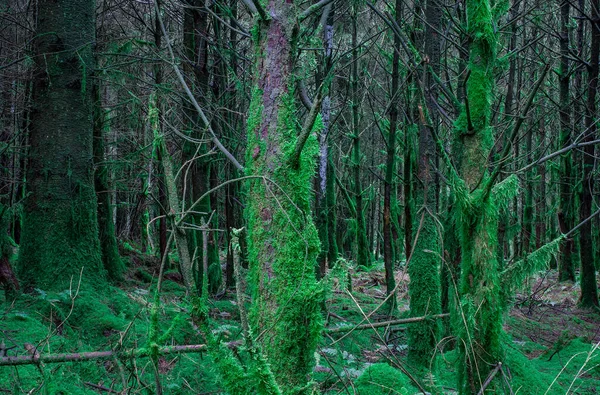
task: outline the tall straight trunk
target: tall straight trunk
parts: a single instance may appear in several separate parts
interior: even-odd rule
[[[225,287],[232,287],[235,285],[234,264],[233,236],[232,229],[241,227],[237,200],[240,195],[240,188],[238,183],[227,184],[225,198],[225,209],[227,236],[227,250],[225,276]],[[238,60],[236,48],[237,37],[237,33],[235,29],[231,29],[229,41],[231,49],[230,67],[236,79],[238,74]],[[235,132],[241,128],[240,118],[236,112],[229,112],[228,119],[231,126],[230,131],[230,135],[233,140]],[[227,108],[233,109],[238,108],[238,102],[236,92],[228,92],[228,97]],[[231,13],[231,25],[237,18],[237,0],[230,0],[229,9]],[[234,179],[238,177],[238,170],[232,165],[228,163],[227,168],[229,179]]]
[[[166,180],[163,167],[163,172],[158,175],[157,179],[159,210],[160,216],[159,221],[159,256],[161,261],[167,252],[167,245],[168,241],[167,234],[167,209],[169,204],[167,194],[167,189]],[[161,51],[163,37],[158,15],[154,17],[154,43],[157,51]],[[159,94],[156,98],[155,108],[157,112],[157,131],[153,131],[153,139],[158,134],[162,134],[162,102]],[[163,74],[162,65],[157,63],[153,68],[155,89],[157,92],[163,82]],[[163,149],[157,148],[153,145],[156,151],[153,151],[160,166],[163,162]],[[161,0],[157,0],[157,9],[161,9]]]
[[[415,234],[414,239],[415,246],[408,270],[410,279],[409,290],[411,315],[420,316],[431,314],[439,314],[441,310],[441,295],[439,258],[440,254],[440,233],[437,227],[437,207],[436,188],[433,169],[435,162],[435,144],[433,134],[438,125],[437,100],[437,90],[432,73],[440,74],[440,40],[439,33],[441,18],[441,6],[437,0],[427,0],[425,12],[426,23],[425,32],[425,53],[429,58],[431,71],[425,71],[425,98],[426,108],[422,113],[429,109],[431,113],[430,120],[422,117],[419,133],[417,175],[420,185],[415,192],[416,198]],[[414,365],[421,368],[428,368],[434,355],[440,331],[438,321],[426,321],[409,326],[409,360]]]
[[[597,124],[596,126],[597,111],[596,100],[598,87],[600,44],[600,0],[590,0],[592,12],[591,25],[592,38],[590,50],[591,58],[588,68],[588,83],[585,119],[586,132],[583,141],[590,142],[596,139]],[[592,221],[588,221],[580,227],[581,293],[579,304],[584,307],[599,307],[598,290],[597,286],[595,260],[592,233]],[[580,196],[580,209],[579,213],[580,221],[586,220],[592,213],[593,196],[595,181],[593,174],[595,158],[594,154],[595,145],[591,144],[584,147],[583,152],[582,186]]]
[[[403,187],[404,217],[404,244],[405,256],[408,261],[412,253],[413,241],[413,209],[414,205],[413,198],[413,165],[414,157],[413,136],[413,130],[412,126],[405,127],[404,140]]]
[[[352,100],[351,104],[352,122],[352,148],[351,161],[353,192],[356,220],[356,262],[358,266],[370,267],[371,263],[371,254],[367,234],[367,227],[364,213],[363,196],[363,192],[361,178],[361,161],[360,134],[359,91],[358,70],[359,66],[358,37],[357,17],[358,15],[358,4],[353,4],[352,9],[352,53],[351,76],[350,80]]]
[[[119,255],[111,206],[111,198],[108,169],[105,156],[105,146],[104,142],[105,136],[110,129],[109,120],[107,115],[102,107],[100,83],[95,80],[93,84],[94,114],[93,143],[93,150],[95,169],[94,177],[95,189],[98,202],[97,214],[99,227],[99,236],[101,248],[103,265],[106,270],[109,277],[113,280],[121,280],[125,267]]]
[[[571,125],[570,85],[569,62],[569,40],[570,4],[568,0],[558,0],[561,15],[560,46],[561,57],[559,81],[559,100],[560,128],[559,148],[564,148],[572,143]],[[572,166],[573,156],[571,151],[562,155],[560,161],[560,176],[559,224],[562,234],[567,233],[574,225],[575,212],[573,204],[574,197],[573,193],[574,187]],[[562,242],[559,265],[559,281],[575,281],[575,267],[573,263],[574,245],[573,237],[569,237]]]
[[[521,252],[522,256],[526,256],[531,250],[531,246],[533,231],[533,224],[534,200],[533,195],[534,185],[534,176],[527,177],[525,188],[525,194],[523,204],[523,221],[521,229],[521,236],[522,240],[521,245]],[[525,151],[526,163],[531,163],[533,158],[532,152],[533,134],[533,127],[529,127],[525,139]],[[534,172],[531,170],[530,174]]]
[[[333,256],[335,260],[331,260],[330,248],[329,223],[329,211],[336,208],[328,206],[327,194],[328,180],[329,149],[328,142],[331,118],[331,93],[329,88],[323,99],[321,109],[321,114],[323,126],[319,135],[319,156],[318,175],[317,179],[318,183],[316,197],[316,206],[317,210],[316,217],[318,230],[321,243],[321,253],[319,257],[319,273],[320,277],[324,276],[327,265],[332,266],[337,258],[337,252]],[[324,10],[325,18],[323,29],[323,37],[322,41],[324,50],[324,56],[320,78],[320,83],[323,83],[326,76],[332,66],[334,24],[335,9],[333,3]]]
[[[299,30],[296,11],[300,1],[282,1],[270,0],[265,7],[269,19],[258,18],[254,34],[256,51],[255,78],[248,123],[248,144],[246,154],[247,174],[262,178],[249,181],[247,202],[245,214],[248,222],[248,246],[250,270],[250,284],[253,290],[253,301],[249,317],[253,333],[258,334],[257,340],[271,365],[275,378],[283,393],[308,394],[311,388],[306,383],[314,362],[314,354],[322,327],[321,306],[323,295],[314,275],[319,251],[319,237],[310,212],[312,183],[318,146],[315,131],[300,128],[296,113],[294,66]]]
[[[384,184],[383,227],[383,250],[386,285],[386,294],[388,298],[389,311],[393,313],[397,304],[395,292],[396,282],[395,283],[394,270],[395,258],[392,234],[392,204],[397,204],[397,202],[392,202],[392,190],[394,186],[394,178],[396,166],[396,139],[399,108],[399,73],[400,61],[399,56],[401,48],[400,36],[394,35],[393,53],[391,83],[389,121],[389,130],[387,142],[386,168]],[[400,16],[400,12],[402,5],[401,0],[396,0],[395,11],[397,23],[401,25]]]
[[[335,180],[336,175],[332,158],[333,156],[332,150],[328,150],[327,182],[326,189],[327,213],[328,259],[330,265],[335,263],[339,256],[337,222]]]
[[[82,274],[84,281],[102,281],[105,277],[98,234],[97,205],[93,177],[93,120],[92,75],[94,68],[92,46],[95,41],[95,0],[58,0],[38,2],[38,23],[35,47],[36,73],[34,78],[32,123],[29,139],[30,144],[26,191],[28,195],[24,204],[24,221],[18,267],[20,277],[27,287],[58,290],[65,289]]]
[[[209,105],[210,89],[209,81],[210,77],[208,50],[208,40],[209,28],[208,13],[203,7],[206,2],[202,0],[186,0],[184,11],[184,40],[185,52],[188,60],[185,64],[185,71],[188,77],[192,81],[191,85],[199,97],[205,101],[204,105]],[[207,154],[209,150],[205,142],[199,147],[194,143],[185,142],[183,150],[185,160],[190,160],[197,156],[190,165],[188,194],[185,199],[191,204],[196,201],[209,190],[211,167]],[[213,232],[208,233],[209,240],[207,252],[203,247],[203,232],[199,230],[189,230],[190,254],[194,260],[195,273],[198,291],[203,291],[204,267],[203,263],[205,253],[208,258],[208,267],[218,261],[218,252],[215,247]],[[193,139],[200,140],[204,137],[202,131],[205,129],[191,103],[186,102],[185,106],[188,119],[189,134]],[[210,197],[205,197],[196,207],[196,211],[203,214],[192,214],[190,218],[192,223],[199,227],[203,216],[209,216],[212,210]]]

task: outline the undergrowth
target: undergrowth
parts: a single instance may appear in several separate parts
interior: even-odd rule
[[[73,287],[59,292],[51,292],[39,289],[29,294],[23,294],[14,301],[1,298],[0,345],[8,355],[27,355],[24,344],[32,344],[41,354],[140,349],[148,347],[148,336],[155,278],[148,272],[149,268],[138,266],[129,269],[127,279],[119,288],[110,286],[100,290]],[[378,328],[335,333],[323,336],[315,355],[316,367],[311,377],[322,394],[419,394],[412,380],[398,368],[407,369],[431,394],[455,394],[458,357],[451,338],[439,343],[433,366],[438,369],[423,376],[405,364],[408,340],[405,330]],[[598,341],[592,335],[594,324],[573,316],[569,322],[569,329],[578,329],[577,335],[568,330],[550,339],[549,333],[556,333],[556,320],[537,321],[513,314],[508,318],[507,335],[502,339],[506,353],[504,372],[514,394],[540,394],[591,393],[600,386],[600,352],[592,346]],[[122,391],[125,387],[131,395],[157,393],[152,359],[144,357],[134,359],[119,357],[85,362],[0,367],[0,391],[16,394],[94,394],[103,392],[100,388]],[[160,381],[164,394],[224,393],[217,365],[206,353],[162,355],[157,362]],[[205,343],[205,337],[190,322],[190,307],[185,300],[185,291],[175,273],[167,272],[158,310],[160,346]],[[359,323],[382,303],[379,290],[384,284],[365,285],[367,280],[376,278],[372,271],[353,274],[355,292],[350,297],[346,290],[336,289],[328,294],[327,309],[333,313],[327,320],[327,327],[351,326]],[[246,360],[252,357],[243,346],[238,307],[233,295],[229,293],[222,299],[209,301],[212,337],[230,349],[231,357]],[[369,316],[370,323],[389,319],[381,312]],[[261,393],[256,389],[245,388],[244,393]],[[409,313],[405,311],[393,318],[405,318]],[[591,333],[588,337],[581,337],[583,333]],[[510,393],[505,381],[505,392]]]

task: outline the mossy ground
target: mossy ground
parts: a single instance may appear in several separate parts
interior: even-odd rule
[[[157,261],[130,248],[125,259],[130,261],[128,273],[119,287],[109,287],[102,291],[81,290],[73,300],[75,290],[50,293],[40,290],[11,302],[2,298],[0,335],[6,347],[18,346],[8,351],[9,355],[25,355],[24,343],[39,345],[39,352],[61,353],[147,347],[150,313]],[[555,272],[546,277],[537,279],[515,298],[516,306],[511,311],[506,324],[507,362],[513,392],[521,394],[542,394],[549,388],[548,394],[565,394],[571,386],[571,393],[589,394],[600,387],[600,351],[596,350],[591,359],[585,362],[594,345],[600,340],[600,315],[576,309],[577,286],[568,283],[556,285]],[[414,371],[407,363],[407,335],[405,330],[387,331],[383,329],[356,330],[348,335],[340,333],[323,336],[316,353],[317,364],[313,378],[322,394],[414,394],[418,392],[399,367]],[[48,364],[43,366],[0,367],[0,389],[8,393],[71,394],[89,394],[100,393],[91,384],[122,391],[125,383],[131,394],[155,394],[153,367],[149,358],[138,358],[135,363],[131,360],[98,360],[81,363]],[[328,295],[327,306],[332,313],[327,320],[328,327],[358,323],[385,299],[385,281],[382,265],[376,263],[369,271],[353,273],[353,299],[346,291],[334,290]],[[164,394],[223,393],[219,377],[209,356],[205,353],[160,356],[159,369]],[[175,327],[161,345],[205,343],[203,338],[191,324],[181,277],[175,269],[166,272],[159,312],[159,330],[162,337],[175,322]],[[233,293],[227,292],[218,300],[211,300],[209,308],[213,333],[225,343],[241,340],[238,307]],[[455,393],[458,358],[449,340],[444,340],[442,353],[437,355],[438,370],[434,375],[417,377],[430,393]],[[402,268],[397,273],[399,305],[396,318],[408,317],[408,277]],[[372,322],[389,319],[382,310],[369,317]]]

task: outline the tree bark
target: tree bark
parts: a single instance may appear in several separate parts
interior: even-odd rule
[[[321,306],[323,294],[314,277],[319,249],[319,241],[317,231],[310,214],[311,187],[314,174],[314,158],[318,151],[316,136],[311,132],[296,167],[285,166],[291,159],[301,130],[300,123],[296,117],[295,84],[293,72],[299,26],[296,14],[297,2],[270,0],[266,6],[269,20],[259,19],[255,35],[256,61],[256,72],[248,123],[247,174],[266,178],[249,182],[248,201],[245,214],[248,222],[248,246],[250,269],[250,284],[253,290],[253,302],[249,317],[251,328],[267,358],[277,381],[283,393],[308,393],[307,378],[314,362],[314,354],[322,325]]]
[[[38,33],[35,46],[36,73],[34,82],[32,123],[30,137],[29,164],[27,174],[27,198],[24,204],[24,221],[18,269],[21,278],[27,287],[57,290],[68,288],[71,281],[77,281],[81,272],[84,281],[101,281],[105,278],[98,235],[97,206],[93,178],[93,114],[92,81],[94,62],[92,47],[95,41],[95,0],[58,0],[39,2],[38,7]]]
[[[599,73],[600,37],[600,0],[590,0],[592,12],[591,24],[592,38],[590,47],[591,53],[591,60],[588,67],[588,83],[585,119],[586,132],[583,141],[588,142],[595,140],[597,128],[596,119],[598,115],[596,103]],[[580,227],[581,289],[581,295],[578,304],[583,307],[600,307],[597,284],[595,260],[592,235],[592,221],[588,221]],[[586,220],[592,213],[593,196],[595,181],[593,174],[595,158],[594,153],[596,145],[586,145],[583,150],[582,186],[580,196],[580,221]]]

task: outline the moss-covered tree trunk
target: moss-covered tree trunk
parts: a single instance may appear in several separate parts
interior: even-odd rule
[[[571,130],[571,106],[570,101],[569,40],[570,5],[568,0],[559,0],[561,17],[560,42],[561,59],[559,80],[560,126],[560,148],[566,147],[572,143]],[[567,233],[574,225],[574,189],[572,165],[573,156],[571,152],[561,155],[560,180],[559,227],[562,233]],[[574,247],[574,239],[570,236],[561,245],[561,251],[559,265],[559,281],[575,281],[575,273],[573,261]]]
[[[322,294],[314,276],[319,248],[318,234],[310,213],[311,188],[318,146],[314,133],[310,133],[297,161],[291,159],[297,147],[301,130],[299,121],[296,117],[295,84],[293,73],[298,25],[295,1],[270,0],[265,7],[270,19],[259,19],[255,28],[256,71],[248,122],[248,145],[246,153],[247,174],[266,178],[250,181],[246,211],[248,230],[248,248],[250,268],[250,282],[253,292],[253,302],[249,316],[252,330],[270,363],[276,379],[283,393],[310,393],[306,383],[314,361],[314,353],[322,324],[320,311]]]
[[[323,125],[319,135],[319,156],[318,175],[317,179],[318,185],[316,191],[317,224],[321,245],[321,253],[319,257],[319,273],[321,277],[325,274],[326,267],[334,264],[337,257],[337,246],[335,242],[335,238],[330,237],[330,211],[335,210],[335,206],[329,206],[328,195],[330,192],[326,189],[335,185],[328,181],[329,172],[329,136],[331,116],[331,93],[329,89],[322,102],[321,110],[321,114]],[[323,44],[324,54],[320,79],[323,84],[323,79],[328,77],[324,74],[328,72],[332,66],[333,48],[334,21],[335,9],[333,3],[325,11],[325,19],[323,29]],[[335,254],[330,252],[330,248],[336,249]],[[332,256],[335,257],[332,261]]]
[[[503,303],[501,299],[497,255],[498,208],[491,191],[491,181],[487,171],[489,154],[493,144],[493,131],[490,125],[491,106],[494,90],[494,71],[497,41],[490,0],[466,0],[467,32],[470,39],[469,76],[465,101],[465,108],[458,121],[457,136],[461,145],[460,166],[462,179],[455,182],[454,191],[457,196],[458,211],[455,218],[458,228],[462,254],[459,290],[460,299],[459,308],[455,321],[458,331],[458,344],[462,360],[459,364],[459,389],[462,394],[475,394],[482,386],[489,373],[497,363],[503,360],[503,351],[501,343]]]
[[[597,123],[597,109],[596,100],[600,67],[599,63],[600,47],[600,0],[590,0],[592,12],[591,24],[592,38],[590,48],[591,59],[588,68],[588,83],[585,121],[586,131],[584,137],[584,142],[590,142],[596,139]],[[581,269],[580,277],[581,287],[581,293],[579,304],[584,307],[599,307],[595,260],[592,235],[592,221],[588,221],[580,227],[580,247]],[[593,169],[595,160],[595,145],[586,145],[583,150],[583,162],[582,183],[580,197],[580,221],[586,220],[592,213],[592,209],[595,180]]]
[[[207,101],[210,96],[210,89],[209,82],[210,76],[208,60],[208,41],[209,29],[208,12],[201,9],[203,2],[198,0],[187,0],[184,9],[184,27],[183,34],[185,51],[188,61],[184,63],[186,73],[192,90],[205,105],[209,105]],[[189,206],[207,192],[209,188],[210,165],[207,143],[194,143],[185,141],[183,151],[185,161],[191,161],[186,199]],[[203,233],[199,230],[190,230],[188,233],[190,256],[194,257],[194,266],[197,270],[196,275],[199,290],[203,290],[202,281],[204,273],[202,264],[205,252],[203,248]],[[189,128],[188,135],[199,142],[203,137],[203,127],[196,111],[190,103],[186,101],[185,105]],[[198,214],[192,213],[189,218],[194,225],[200,226],[202,217],[211,213],[211,202],[207,196],[196,207],[194,211],[207,214]],[[213,243],[208,242],[208,266],[218,261],[218,255]]]
[[[358,30],[357,23],[359,3],[357,2],[351,5],[352,23],[352,58],[350,82],[352,99],[351,104],[352,126],[352,151],[351,155],[352,185],[353,197],[355,210],[356,230],[356,262],[357,266],[369,267],[371,264],[371,249],[369,245],[367,234],[367,227],[364,213],[363,194],[361,175],[361,161],[362,157],[360,145],[360,117],[358,77],[359,59]]]
[[[121,280],[125,268],[118,251],[118,246],[116,238],[111,205],[111,189],[109,183],[109,176],[107,162],[105,156],[105,146],[104,142],[105,136],[110,129],[109,119],[102,105],[100,84],[95,80],[93,84],[94,114],[93,141],[93,151],[95,168],[94,181],[98,204],[97,212],[99,229],[99,235],[103,264],[110,279],[115,280]]]
[[[395,292],[396,284],[394,274],[394,266],[396,258],[393,244],[392,229],[392,205],[397,203],[392,201],[392,189],[394,186],[394,182],[396,167],[396,135],[398,123],[399,85],[399,74],[401,42],[399,35],[394,35],[393,56],[392,65],[389,120],[389,129],[386,150],[386,167],[384,183],[383,226],[383,250],[386,285],[386,294],[388,298],[388,309],[391,313],[395,310],[397,302]],[[397,0],[395,5],[396,11],[396,21],[400,25],[400,12],[402,4],[400,0]]]
[[[92,48],[95,41],[95,0],[57,0],[38,2],[38,22],[35,49],[36,70],[33,95],[34,106],[30,136],[29,164],[27,174],[27,198],[24,204],[24,222],[18,267],[19,276],[29,288],[34,286],[45,289],[63,289],[68,287],[72,277],[76,283],[83,269],[83,281],[102,281],[105,277],[98,236],[97,207],[93,176],[93,104],[91,79],[94,68]]]
[[[436,187],[433,168],[435,164],[435,145],[433,133],[439,119],[435,105],[437,98],[437,90],[432,73],[439,73],[440,64],[439,33],[441,17],[441,8],[436,0],[429,0],[426,5],[425,52],[430,61],[430,69],[425,74],[425,102],[431,113],[430,120],[420,119],[425,123],[420,126],[417,169],[418,187],[415,192],[416,196],[416,213],[414,225],[414,248],[408,269],[410,279],[409,290],[411,315],[418,316],[441,313],[441,305],[440,264],[439,266],[441,232],[437,229],[437,211]],[[409,326],[409,361],[417,367],[426,368],[431,364],[437,343],[440,330],[438,321],[431,320],[422,322]]]

